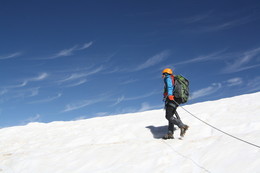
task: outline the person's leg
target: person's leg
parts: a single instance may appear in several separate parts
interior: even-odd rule
[[[171,117],[169,114],[167,117],[168,121],[175,125],[176,125],[180,128],[184,126],[184,125],[181,120],[177,112],[176,113],[176,108],[169,106],[170,107],[169,110],[170,108],[169,112],[171,112]],[[173,116],[175,113],[176,117]],[[167,114],[167,111],[166,112]]]
[[[172,121],[171,120],[173,116],[174,112],[174,109],[170,106],[166,106],[166,118],[168,121],[168,132],[174,133],[173,132],[173,127],[174,125]]]
[[[171,106],[167,105],[166,106],[166,114],[165,116],[168,121],[168,133],[162,138],[165,139],[171,139],[175,138],[173,136],[174,125],[170,120],[172,119],[174,112],[174,110]]]
[[[175,107],[171,106],[167,105],[169,106],[166,106],[166,117],[169,122],[169,124],[168,129],[170,133],[171,130],[173,135],[174,128],[173,130],[175,124],[176,125],[180,128],[180,136],[183,137],[188,129],[190,127],[187,125],[183,124],[183,123],[180,118],[176,110],[177,106]],[[175,114],[176,117],[172,116]]]
[[[170,133],[174,134],[174,124],[173,123],[169,121],[168,124],[168,132],[170,132]]]
[[[176,118],[179,119],[180,119],[179,114],[178,114],[176,109],[175,114]]]

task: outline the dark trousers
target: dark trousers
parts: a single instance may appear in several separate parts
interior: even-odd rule
[[[167,101],[166,106],[165,104],[166,114],[166,118],[168,121],[168,133],[172,133],[173,135],[174,129],[174,125],[176,125],[180,128],[182,128],[184,125],[181,120],[176,110],[178,106],[175,102],[171,101]]]

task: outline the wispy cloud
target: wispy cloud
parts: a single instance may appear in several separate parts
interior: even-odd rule
[[[23,54],[20,52],[15,52],[17,53],[13,53],[8,55],[4,55],[0,56],[0,60],[11,59],[11,58],[15,58]]]
[[[94,115],[98,116],[105,116],[109,114],[108,112],[99,112]]]
[[[250,17],[245,17],[243,18],[235,19],[227,21],[222,22],[224,23],[215,24],[208,26],[206,26],[200,29],[201,31],[206,32],[211,32],[225,30],[233,28],[238,26],[243,25],[252,21],[252,18]]]
[[[43,99],[39,100],[35,100],[31,102],[29,102],[30,104],[37,103],[45,103],[50,102],[57,99],[61,97],[63,95],[60,93],[59,92],[56,96],[50,97]]]
[[[146,93],[145,94],[133,97],[125,97],[124,95],[117,98],[114,104],[110,106],[114,106],[117,105],[122,102],[125,101],[137,100],[149,97],[159,93],[160,92],[153,91],[152,92]]]
[[[131,79],[124,81],[119,84],[125,85],[136,82],[137,81],[139,80],[136,79]]]
[[[140,108],[136,107],[129,107],[117,108],[114,114],[123,114],[128,113],[141,112],[150,110],[155,109],[160,109],[164,106],[163,103],[159,105],[150,105],[149,103],[145,102],[142,103]]]
[[[39,93],[40,87],[35,87],[29,88],[31,87],[24,87],[26,86],[31,82],[41,81],[47,78],[48,76],[48,74],[46,73],[42,73],[38,75],[38,76],[25,79],[24,80],[24,81],[19,84],[15,85],[12,85],[1,87],[4,88],[0,93],[0,95],[7,95],[2,101],[6,101],[14,99],[23,98],[33,97],[38,95]],[[7,94],[5,93],[8,93],[8,95]]]
[[[110,106],[115,106],[119,104],[125,100],[125,96],[121,96],[119,97],[118,97],[115,103]]]
[[[20,98],[33,97],[38,95],[39,93],[40,87],[36,87],[34,88],[28,88],[20,90],[14,90],[11,92],[15,95],[12,96],[13,100],[15,97],[15,99]]]
[[[92,42],[88,42],[90,43],[86,43],[83,45],[82,46],[76,45],[70,48],[66,49],[64,49],[60,51],[54,55],[50,57],[46,58],[47,59],[56,59],[62,57],[70,56],[74,54],[77,51],[83,50],[88,48],[94,43]]]
[[[90,75],[88,71],[87,73],[76,73],[72,74],[68,77],[64,79],[59,81],[60,83],[64,83],[64,82],[76,80],[87,76]]]
[[[25,79],[24,81],[19,84],[15,85],[8,86],[5,88],[18,88],[26,86],[29,82],[39,81],[43,80],[48,77],[48,73],[44,73],[46,72],[42,73],[35,77]]]
[[[78,73],[74,73],[64,79],[63,79],[57,82],[60,83],[68,82],[80,79],[82,80],[80,82],[81,85],[84,82],[86,82],[86,79],[81,79],[83,78],[87,77],[91,75],[93,75],[103,70],[105,68],[102,66],[99,67],[94,69],[91,69],[86,72]]]
[[[190,100],[195,99],[209,95],[210,95],[218,91],[222,86],[222,84],[220,83],[213,83],[211,86],[195,91],[192,94],[191,92],[191,96]]]
[[[9,91],[6,89],[2,89],[4,90],[0,90],[0,96],[5,94]]]
[[[93,99],[89,100],[84,100],[79,102],[66,105],[65,109],[61,112],[67,112],[80,109],[93,104],[103,101],[103,99]]]
[[[98,117],[96,116],[100,117],[109,115],[109,113],[107,112],[99,112],[95,113],[93,116],[93,114],[91,115],[92,116],[88,115],[79,116],[73,119],[73,121],[82,120],[92,117]]]
[[[247,91],[249,92],[253,92],[260,91],[260,76],[259,76],[255,77],[255,78],[248,81],[247,86]]]
[[[240,53],[236,56],[235,57],[233,62],[232,63],[228,63],[226,67],[222,70],[222,73],[232,73],[246,70],[258,67],[260,66],[260,63],[256,64],[248,64],[252,62],[252,60],[253,60],[259,57],[260,53],[260,47],[246,52]],[[234,55],[229,55],[232,56]]]
[[[185,24],[184,28],[188,26],[189,29],[185,30],[191,33],[198,33],[217,32],[232,29],[239,26],[244,25],[258,19],[258,16],[251,14],[249,15],[244,13],[243,10],[235,11],[224,12],[220,14],[212,10],[203,13],[197,14],[194,15],[189,17],[176,19],[172,21],[177,22],[178,22],[179,25]]]
[[[170,54],[169,51],[166,50],[153,56],[148,59],[143,63],[139,65],[134,69],[132,70],[134,71],[138,71],[148,68],[157,64],[161,62],[166,59],[169,55]]]
[[[85,43],[83,46],[79,47],[78,51],[79,50],[83,50],[89,48],[91,45],[92,47],[93,42],[92,41],[88,43]]]
[[[209,54],[200,56],[184,61],[174,63],[174,66],[183,65],[193,64],[203,62],[217,61],[221,61],[226,62],[226,66],[225,64],[221,70],[220,68],[220,73],[233,73],[247,70],[259,67],[260,65],[259,60],[256,58],[259,58],[260,52],[260,47],[258,47],[258,48],[243,52],[234,52],[228,53],[226,48]]]
[[[28,97],[33,97],[39,94],[39,91],[40,87],[35,88],[29,89],[27,90],[31,92],[30,96],[29,94]]]
[[[77,81],[74,83],[66,85],[65,87],[69,88],[70,87],[75,87],[83,84],[87,82],[87,79],[79,79],[81,80]]]
[[[152,106],[146,102],[144,102],[143,104],[142,102],[141,108],[137,111],[139,112],[148,111],[149,110],[162,108],[163,106],[163,104],[159,105],[154,105]]]
[[[23,87],[27,85],[28,81],[24,81],[20,84],[15,85],[8,87],[11,88],[18,88]]]
[[[191,24],[196,23],[207,20],[213,16],[211,16],[212,12],[211,11],[206,13],[205,13],[192,16],[180,19],[178,20],[182,20],[181,21],[187,24]]]
[[[22,122],[22,124],[27,124],[33,122],[39,122],[42,116],[40,114],[36,114],[35,116],[30,117]]]
[[[2,97],[0,98],[0,102],[6,102],[12,100],[16,100],[28,98],[37,96],[39,93],[40,87],[36,87],[32,88],[28,88],[22,89],[18,88],[14,89],[5,89],[3,93],[2,92]]]
[[[78,116],[80,117],[73,118],[72,121],[74,121],[83,120],[87,118],[87,116]]]
[[[22,84],[20,84],[20,88],[21,87],[25,86],[30,82],[40,81],[46,79],[48,77],[48,73],[42,73],[38,75],[38,76],[30,78],[24,80]]]
[[[123,100],[127,100],[126,101],[132,100],[136,100],[146,98],[159,93],[160,92],[153,91],[152,92],[146,93],[145,94],[133,97],[128,97]]]
[[[22,87],[26,85],[30,82],[39,81],[46,79],[48,77],[48,73],[44,73],[46,72],[39,74],[38,76],[26,79],[24,81],[20,86]]]
[[[40,81],[45,79],[48,75],[48,74],[44,72],[45,73],[42,73],[36,77],[30,78],[25,81],[31,82],[29,81]]]
[[[226,81],[228,87],[229,85],[229,87],[234,86],[241,85],[243,82],[242,78],[238,77],[234,78],[233,78]]]
[[[223,54],[223,52],[227,51],[225,50],[227,49],[224,49],[222,50],[211,53],[207,55],[197,56],[199,57],[193,58],[188,60],[175,63],[174,65],[183,65],[195,63],[210,61],[220,59],[224,59],[224,58],[228,56]]]

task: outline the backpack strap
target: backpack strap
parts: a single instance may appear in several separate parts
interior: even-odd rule
[[[172,75],[167,75],[169,76],[167,77],[171,79],[172,87],[172,92],[174,96],[174,94],[175,87],[174,83],[175,85],[174,76]],[[168,87],[166,83],[165,82],[164,89],[164,97],[168,96],[168,94],[167,87]]]
[[[171,75],[172,83],[173,87],[175,84],[175,82],[174,75]]]

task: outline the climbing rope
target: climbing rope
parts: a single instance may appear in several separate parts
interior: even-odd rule
[[[204,121],[193,114],[183,107],[174,100],[175,103],[181,107],[181,108],[192,116],[199,120],[200,121],[216,130],[221,132],[231,137],[243,142],[255,147],[260,148],[260,146],[255,144],[242,139],[228,133],[210,124],[205,121]]]
[[[163,139],[163,143],[167,145],[172,150],[180,156],[184,158],[185,159],[189,160],[195,165],[206,172],[210,173],[210,171],[204,167],[199,164],[191,158],[188,157],[179,152],[175,149],[169,144],[164,140]]]

